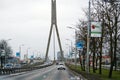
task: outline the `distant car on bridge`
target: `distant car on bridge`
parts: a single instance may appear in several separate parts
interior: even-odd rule
[[[64,63],[61,63],[61,62],[57,65],[57,69],[60,70],[65,70],[66,69]]]

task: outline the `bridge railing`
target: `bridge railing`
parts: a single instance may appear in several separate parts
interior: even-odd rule
[[[6,75],[10,74],[23,72],[30,71],[43,68],[53,65],[51,64],[47,65],[43,65],[31,67],[29,67],[31,66],[27,67],[23,68],[25,67],[21,68],[16,68],[4,69],[0,69],[0,75]]]

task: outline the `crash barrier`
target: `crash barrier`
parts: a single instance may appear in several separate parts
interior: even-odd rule
[[[14,68],[4,69],[0,69],[0,75],[5,75],[10,74],[23,72],[30,71],[43,68],[53,65],[51,64],[47,65],[43,65],[31,67],[19,68]]]

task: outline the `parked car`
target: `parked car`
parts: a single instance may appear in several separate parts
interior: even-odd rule
[[[7,63],[6,65],[5,63],[4,69],[9,69],[13,68],[13,64],[11,63]]]
[[[59,63],[57,66],[57,69],[60,70],[65,70],[66,69],[63,63]]]

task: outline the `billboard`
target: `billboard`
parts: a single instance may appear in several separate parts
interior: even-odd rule
[[[101,22],[91,22],[91,37],[101,37],[102,31]]]

